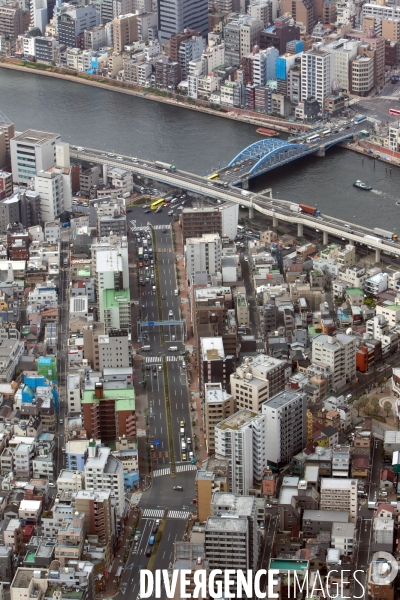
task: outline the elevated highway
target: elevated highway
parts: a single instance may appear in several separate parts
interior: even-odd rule
[[[400,258],[400,243],[392,243],[387,240],[377,238],[374,234],[373,230],[326,215],[316,217],[303,213],[290,211],[291,202],[281,199],[272,199],[272,190],[266,190],[261,193],[254,193],[236,188],[230,185],[220,186],[198,175],[180,170],[172,171],[158,168],[154,163],[122,155],[116,156],[109,155],[99,150],[86,148],[78,150],[72,147],[69,155],[75,160],[129,170],[137,177],[141,178],[145,185],[148,180],[153,180],[194,193],[218,200],[238,203],[242,207],[248,208],[250,218],[254,218],[254,211],[269,217],[272,221],[273,227],[277,227],[280,221],[297,225],[297,235],[302,237],[304,227],[322,233],[323,243],[328,244],[328,236],[353,244],[357,244],[375,250],[376,261],[380,261],[381,251],[392,257]],[[373,236],[372,240],[364,236]]]

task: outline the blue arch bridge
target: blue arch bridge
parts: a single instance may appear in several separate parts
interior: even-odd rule
[[[326,150],[336,144],[353,138],[355,132],[351,131],[343,132],[321,139],[318,134],[314,134],[314,140],[310,140],[310,135],[308,144],[305,140],[299,141],[290,141],[273,138],[262,139],[250,145],[233,158],[227,167],[219,170],[219,183],[227,182],[231,185],[243,185],[245,188],[248,181],[271,170],[308,155],[313,154],[320,156],[324,156]]]

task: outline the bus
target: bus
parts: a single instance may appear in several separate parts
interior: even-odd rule
[[[217,185],[224,187],[228,187],[228,182],[217,179],[216,181],[215,179],[215,184],[219,184]]]
[[[332,132],[333,131],[329,128],[321,132],[321,136],[324,137],[325,137],[331,134]]]
[[[398,109],[396,109],[390,108],[388,112],[389,112],[389,115],[394,115],[392,116],[400,117],[400,110]]]
[[[176,171],[176,166],[174,165],[158,161],[156,161],[155,160],[154,165],[159,168],[168,170],[172,171]]]
[[[364,115],[360,115],[356,117],[353,120],[355,124],[357,124],[367,119],[368,118]]]
[[[219,179],[219,174],[217,173],[215,173],[209,176],[208,177],[209,180],[214,180]]]
[[[165,200],[162,198],[155,201],[151,204],[151,210],[155,211],[156,210],[159,208],[160,208],[165,204]]]
[[[139,247],[138,252],[138,257],[140,260],[143,259],[143,247]]]
[[[319,134],[315,134],[311,136],[310,135],[307,139],[306,137],[306,142],[309,144],[313,143],[320,139],[320,135]]]

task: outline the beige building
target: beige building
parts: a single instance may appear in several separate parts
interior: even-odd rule
[[[101,543],[106,545],[105,561],[108,566],[111,562],[112,549],[116,528],[116,520],[115,511],[113,507],[113,501],[110,490],[100,490],[96,491],[90,490],[80,490],[73,494],[73,502],[74,510],[79,513],[84,515],[85,534],[97,535]]]
[[[221,383],[207,383],[204,385],[205,407],[205,429],[208,455],[213,455],[215,451],[215,426],[234,413],[234,397],[223,389]]]
[[[72,492],[80,490],[84,488],[84,480],[83,473],[79,471],[75,471],[67,469],[62,469],[58,475],[57,484],[57,488],[58,492],[62,492],[68,490]]]
[[[136,14],[126,14],[124,15],[120,15],[113,20],[113,27],[114,49],[115,52],[122,52],[125,46],[137,41],[138,41],[138,28]]]
[[[68,560],[78,560],[81,558],[85,539],[85,514],[74,513],[76,514],[70,519],[66,519],[60,524],[57,535],[57,544],[55,548],[55,554],[54,558],[60,562],[61,566],[65,567]]]
[[[349,520],[352,524],[357,522],[357,511],[358,505],[357,490],[357,480],[353,479],[327,478],[321,478],[320,501],[320,510],[345,511],[349,513]]]
[[[284,390],[285,382],[285,373],[284,362],[280,360],[266,355],[261,354],[252,359],[246,358],[242,364],[230,377],[231,389],[231,393],[235,399],[237,411],[246,408],[257,413],[261,410],[261,407],[264,402],[273,396]]]
[[[236,305],[237,326],[248,326],[250,323],[250,318],[249,311],[245,289],[246,288],[237,288],[237,293],[235,297]]]
[[[287,13],[291,15],[295,21],[296,25],[303,25],[306,29],[307,33],[311,33],[314,25],[314,15],[315,7],[314,2],[310,2],[299,0],[281,0],[281,6],[280,13],[283,15]]]
[[[400,18],[385,18],[387,19],[382,19],[381,23],[382,31],[382,35],[386,40],[395,41],[395,42],[400,40]]]
[[[10,600],[26,600],[30,598],[43,598],[49,584],[46,576],[48,572],[47,569],[38,570],[35,568],[25,568],[19,567],[10,586]]]
[[[350,78],[350,92],[357,94],[361,94],[368,93],[373,88],[375,80],[375,62],[373,56],[357,56],[356,59],[352,60],[350,64],[350,69],[351,73]]]
[[[200,522],[205,522],[211,514],[211,506],[212,496],[214,492],[228,492],[229,488],[229,464],[228,460],[222,459],[210,458],[203,462],[201,467],[196,474],[196,490],[198,518]]]
[[[181,600],[181,571],[185,569],[185,591],[188,597],[194,597],[193,595],[196,585],[194,577],[197,570],[206,571],[206,581],[208,578],[208,562],[205,558],[205,548],[203,543],[189,542],[184,542],[180,541],[174,543],[174,557],[172,567],[173,570],[178,572],[177,584],[175,588],[174,600]]]

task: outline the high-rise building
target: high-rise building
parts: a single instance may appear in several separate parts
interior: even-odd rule
[[[196,471],[196,492],[198,517],[200,522],[204,522],[211,514],[211,502],[213,493],[218,491],[223,492],[228,492],[229,478],[229,463],[227,460],[210,458],[203,462],[201,467]]]
[[[304,101],[311,99],[316,99],[320,104],[322,109],[326,97],[331,95],[335,76],[335,55],[323,49],[316,49],[305,52],[301,58],[301,100]]]
[[[258,414],[247,409],[243,409],[218,424],[215,428],[215,458],[227,460],[229,463],[229,491],[235,494],[242,495],[246,495],[253,484],[253,437],[252,424]]]
[[[75,6],[63,7],[63,12],[57,16],[57,31],[60,44],[72,48],[80,47],[80,44],[78,40],[79,36],[83,35],[85,30],[91,29],[100,23],[100,17],[94,4],[89,4],[86,6]]]
[[[355,379],[356,373],[356,337],[339,333],[333,336],[320,335],[313,339],[312,348],[312,360],[313,364],[327,366],[333,375],[332,385],[335,389],[349,383]]]
[[[160,42],[165,43],[169,41],[170,37],[186,29],[192,29],[199,32],[205,37],[208,32],[208,0],[159,0],[158,5],[158,22],[159,38]]]
[[[258,561],[259,539],[257,528],[257,502],[255,496],[240,496],[230,493],[214,492],[211,504],[211,514],[215,517],[227,518],[231,517],[235,517],[239,519],[246,519],[248,524],[248,544],[247,549],[249,568],[255,569]],[[230,568],[228,563],[225,568]],[[222,565],[218,568],[223,568]]]
[[[225,354],[222,337],[204,337],[200,339],[200,389],[204,395],[204,387],[206,383],[221,383],[223,388],[227,388],[230,376],[233,371],[233,356]]]
[[[223,389],[221,383],[209,383],[204,385],[205,389],[204,401],[205,405],[204,420],[204,426],[207,443],[207,450],[209,457],[215,453],[215,427],[221,422],[233,414],[234,410],[234,400],[233,396]]]
[[[206,272],[211,275],[215,275],[221,271],[222,243],[219,234],[204,234],[200,237],[194,238],[187,238],[185,246],[185,265],[187,278],[190,279],[194,276],[196,272]]]
[[[60,135],[44,132],[32,130],[28,130],[11,139],[10,143],[12,170],[14,184],[21,183],[26,185],[41,171],[45,171],[54,166],[56,158],[56,145],[60,139]]]
[[[243,362],[230,377],[231,392],[235,399],[237,411],[245,408],[258,413],[265,401],[274,396],[283,390],[285,386],[285,365],[284,361],[262,354],[252,358],[246,358]]]
[[[83,421],[84,427],[87,433],[88,437],[94,437],[103,441],[112,441],[124,435],[128,438],[133,438],[136,434],[135,397],[135,393],[133,388],[121,389],[104,389],[103,383],[95,383],[95,390],[83,390],[81,405],[82,403]]]
[[[307,444],[307,419],[306,414],[307,398],[306,394],[289,391],[282,391],[263,403],[262,408],[262,414],[266,416],[265,425],[265,453],[266,463],[276,467],[282,467],[290,462],[291,458],[303,450]]]
[[[0,5],[0,36],[10,39],[14,43],[16,42],[17,36],[26,32],[29,27],[30,15],[28,11],[22,8],[21,9],[17,3],[14,5],[6,4]]]
[[[110,490],[112,497],[115,497],[117,506],[117,513],[119,517],[123,516],[125,509],[124,478],[123,471],[123,465],[118,459],[111,454],[111,449],[107,447],[98,447],[95,440],[90,440],[88,446],[88,457],[85,466],[85,471],[86,489],[93,489],[94,492],[105,490]],[[113,440],[117,439],[114,436]]]
[[[226,202],[217,207],[200,207],[186,208],[182,211],[181,218],[183,240],[185,244],[187,237],[200,237],[204,234],[218,234],[222,237],[226,235],[229,239],[234,240],[237,234],[239,207],[238,203],[232,203]]]
[[[246,518],[239,518],[235,516],[229,517],[215,517],[211,516],[207,520],[205,528],[205,541],[206,555],[209,565],[210,570],[218,569],[223,570],[228,569],[232,569],[232,574],[240,570],[246,572],[250,569],[249,550],[249,524]]]
[[[261,50],[271,47],[277,48],[279,55],[285,54],[287,42],[300,39],[300,28],[294,24],[292,20],[287,16],[283,16],[275,19],[273,25],[261,31],[259,45]]]
[[[48,222],[52,221],[64,211],[63,180],[62,175],[55,172],[51,169],[47,171],[39,171],[38,175],[35,176],[35,191],[39,194],[41,203],[41,213],[44,222]]]
[[[0,200],[2,200],[12,195],[13,187],[12,174],[4,171],[0,171]]]
[[[125,46],[137,41],[138,41],[138,28],[136,14],[122,14],[114,18],[113,23],[113,32],[114,52],[122,52]]]
[[[110,489],[98,490],[97,491],[86,489],[82,489],[75,492],[72,497],[74,511],[85,514],[85,529],[87,534],[98,536],[101,542],[105,544],[111,542],[112,549],[112,542],[116,532],[116,523]]]
[[[314,26],[315,18],[315,0],[281,0],[281,7],[280,11],[282,15],[288,14],[292,16],[296,24],[304,26],[306,29],[307,33],[311,33]]]

